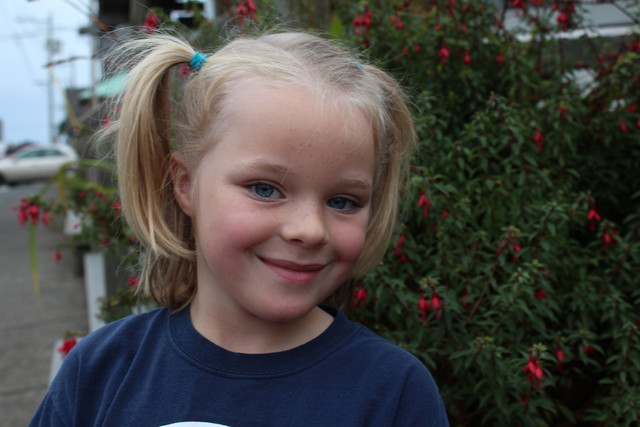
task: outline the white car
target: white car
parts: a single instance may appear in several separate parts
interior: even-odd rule
[[[76,153],[69,145],[55,144],[57,145],[37,145],[22,149],[4,158],[0,159],[0,184],[12,184],[20,182],[49,179],[55,176],[58,172],[61,166],[67,163],[75,161],[79,158]]]

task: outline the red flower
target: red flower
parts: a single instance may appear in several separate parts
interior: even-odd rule
[[[587,219],[590,223],[589,227],[591,231],[595,231],[595,220],[599,221],[601,220],[601,216],[599,215],[595,209],[595,205],[592,205],[587,215]]]
[[[249,13],[248,9],[244,3],[243,1],[240,1],[237,6],[236,10],[236,14],[240,15],[241,16],[245,16]]]
[[[570,23],[570,18],[566,11],[562,10],[556,19],[557,22],[563,30],[567,30],[568,26]]]
[[[18,213],[18,219],[20,224],[23,225],[27,223],[28,222],[28,218],[26,214],[26,211],[22,209],[20,209]]]
[[[132,274],[127,278],[127,282],[126,282],[128,286],[133,287],[138,286],[140,282],[139,278],[136,275]]]
[[[419,53],[421,50],[421,48],[419,44],[417,43],[415,43],[413,47],[413,49],[415,53]]]
[[[403,254],[404,238],[405,240],[404,234],[401,234],[398,238],[396,246],[393,253],[394,256],[397,257],[400,264],[408,262],[408,261],[407,257]]]
[[[445,64],[450,55],[450,53],[446,46],[446,45],[443,44],[440,49],[438,55],[442,64]]]
[[[471,59],[469,51],[466,51],[464,57],[463,61],[465,65],[469,66],[471,63]]]
[[[57,249],[54,253],[54,261],[57,263],[59,263],[62,258],[62,255],[60,251],[58,250]]]
[[[73,337],[65,340],[63,342],[57,349],[58,352],[61,353],[63,358],[67,356],[72,349],[77,343],[77,338]]]
[[[441,218],[445,219],[446,218],[450,215],[447,211],[443,211],[441,215]]]
[[[38,223],[40,210],[39,206],[35,204],[31,204],[27,210],[27,215],[31,218],[32,224],[36,224]]]
[[[435,313],[435,317],[436,321],[439,318],[440,314],[440,309],[441,309],[443,305],[437,294],[435,290],[432,293],[431,303],[431,307],[432,307]]]
[[[584,354],[588,356],[589,355],[595,352],[595,348],[590,345],[585,345],[583,348],[583,350]]]
[[[362,22],[362,25],[368,28],[370,28],[372,24],[372,13],[367,6],[366,10],[365,15]]]
[[[566,118],[567,110],[567,108],[566,107],[561,105],[562,106],[558,106],[558,108],[560,115],[561,118],[564,119]]]
[[[558,362],[557,366],[560,373],[563,373],[563,362],[566,356],[565,355],[560,346],[558,345],[556,349],[556,357],[558,361]]]
[[[418,202],[418,206],[423,208],[423,217],[426,218],[429,216],[428,207],[432,204],[430,200],[426,198],[426,193],[427,192],[423,191],[420,197]]]
[[[517,9],[522,9],[522,10],[526,9],[526,5],[524,1],[522,0],[512,0],[511,3],[512,8]]]
[[[499,52],[501,53],[495,58],[495,62],[498,64],[502,64],[505,60],[505,56],[503,52]]]
[[[497,17],[494,17],[494,19],[499,29],[504,29],[504,25],[502,21],[502,20]]]
[[[462,305],[465,307],[468,307],[470,304],[469,300],[468,302],[467,300],[469,296],[468,291],[465,289],[463,293]]]
[[[430,306],[429,302],[425,299],[424,295],[421,290],[419,297],[418,308],[420,312],[420,316],[422,320],[425,320],[427,316],[427,312],[430,308]]]
[[[621,118],[620,125],[620,130],[624,133],[626,133],[628,130],[628,128],[624,120],[622,119]]]
[[[534,386],[534,382],[538,389],[540,389],[540,383],[541,379],[545,376],[544,372],[541,367],[539,357],[533,357],[530,353],[529,357],[528,362],[523,371],[523,373],[527,374],[530,385]]]
[[[247,17],[251,20],[255,19],[255,14],[257,9],[253,1],[254,0],[239,0],[236,10],[236,14],[237,14],[243,17]]]
[[[30,221],[32,225],[37,224],[40,219],[41,210],[43,215],[42,219],[44,224],[47,225],[49,221],[49,217],[47,212],[40,208],[36,203],[30,202],[25,198],[21,198],[21,204],[13,207],[13,210],[18,210],[18,219],[21,225],[23,225]]]
[[[609,245],[611,245],[614,241],[613,237],[609,232],[609,226],[610,225],[606,224],[603,236],[604,250],[606,252],[608,251]]]
[[[368,6],[365,6],[365,12],[364,16],[358,15],[355,17],[352,23],[353,26],[356,27],[356,33],[361,35],[360,27],[364,28],[364,33],[367,34],[372,25],[372,12],[368,8]]]
[[[181,64],[179,68],[178,69],[179,74],[183,77],[183,82],[188,77],[191,75],[192,71],[191,66],[190,68],[188,64]]]
[[[547,295],[545,290],[543,289],[539,289],[539,290],[535,292],[534,296],[539,300],[540,300],[546,297]]]
[[[537,151],[540,152],[543,150],[542,143],[544,142],[544,138],[539,128],[537,128],[536,131],[535,135],[533,139],[536,144]]]
[[[405,240],[404,234],[401,234],[398,238],[395,250],[394,251],[394,256],[400,256],[403,252],[404,238]]]
[[[355,309],[358,304],[359,304],[361,308],[364,306],[364,302],[366,301],[367,297],[367,293],[362,283],[358,288],[354,290],[351,305],[351,310]]]
[[[158,18],[156,14],[152,12],[149,12],[146,16],[145,22],[143,23],[143,27],[145,28],[147,33],[150,34],[154,33],[157,30],[158,26]]]
[[[29,218],[29,217],[27,212],[30,205],[30,204],[25,198],[21,198],[21,204],[13,207],[13,210],[18,210],[18,214],[17,216],[20,224],[23,225],[27,223]]]
[[[122,207],[120,202],[118,201],[117,201],[113,204],[113,208],[115,211],[115,215],[116,219],[119,219],[121,217],[121,213]]]
[[[528,405],[529,399],[529,395],[525,393],[521,393],[520,396],[520,400],[518,401],[521,405],[523,407],[527,407]]]
[[[47,227],[50,221],[50,217],[48,213],[48,212],[43,210],[42,217],[41,219],[43,224]]]

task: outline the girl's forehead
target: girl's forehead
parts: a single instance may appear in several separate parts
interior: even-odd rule
[[[283,95],[285,100],[297,94],[303,94],[305,98],[305,103],[316,106],[322,109],[329,108],[337,108],[347,112],[351,110],[360,112],[352,98],[348,96],[345,92],[325,81],[311,77],[293,78],[271,78],[258,75],[242,77],[230,83],[226,96],[228,106],[233,104],[240,109],[245,105],[255,102],[268,102],[276,96]],[[272,101],[271,108],[277,108],[281,105]]]
[[[331,166],[357,161],[362,157],[374,159],[374,147],[373,132],[367,118],[355,108],[334,100],[330,95],[296,85],[273,85],[263,79],[243,81],[231,92],[227,103],[223,131],[215,143],[213,149],[223,156],[227,153],[264,162],[265,158],[273,158],[278,168],[299,165],[309,160]]]

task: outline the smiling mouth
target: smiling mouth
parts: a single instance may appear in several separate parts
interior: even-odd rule
[[[263,264],[280,278],[287,282],[299,284],[308,284],[314,281],[323,270],[327,264],[301,264],[283,260],[258,257]]]

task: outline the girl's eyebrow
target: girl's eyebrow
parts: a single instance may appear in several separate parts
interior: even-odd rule
[[[288,175],[294,172],[290,166],[286,166],[282,164],[276,162],[268,161],[261,159],[253,159],[242,163],[238,168],[243,171],[247,171],[265,173],[273,174],[276,176],[280,177],[279,182],[281,184],[283,184]]]
[[[284,182],[285,178],[289,175],[296,172],[288,165],[286,166],[282,164],[261,159],[255,159],[244,163],[238,168],[244,170],[257,171],[273,173],[282,176],[281,182]],[[349,188],[356,188],[363,191],[368,192],[372,191],[373,184],[370,180],[361,178],[357,176],[348,176],[341,180],[342,185]]]
[[[245,162],[241,165],[242,169],[254,170],[258,170],[277,173],[280,174],[289,174],[293,172],[290,166],[286,166],[275,162],[266,161],[261,159],[257,159]]]
[[[341,181],[341,184],[348,188],[356,188],[366,192],[372,192],[372,184],[369,180],[365,180],[355,177],[347,177]]]

